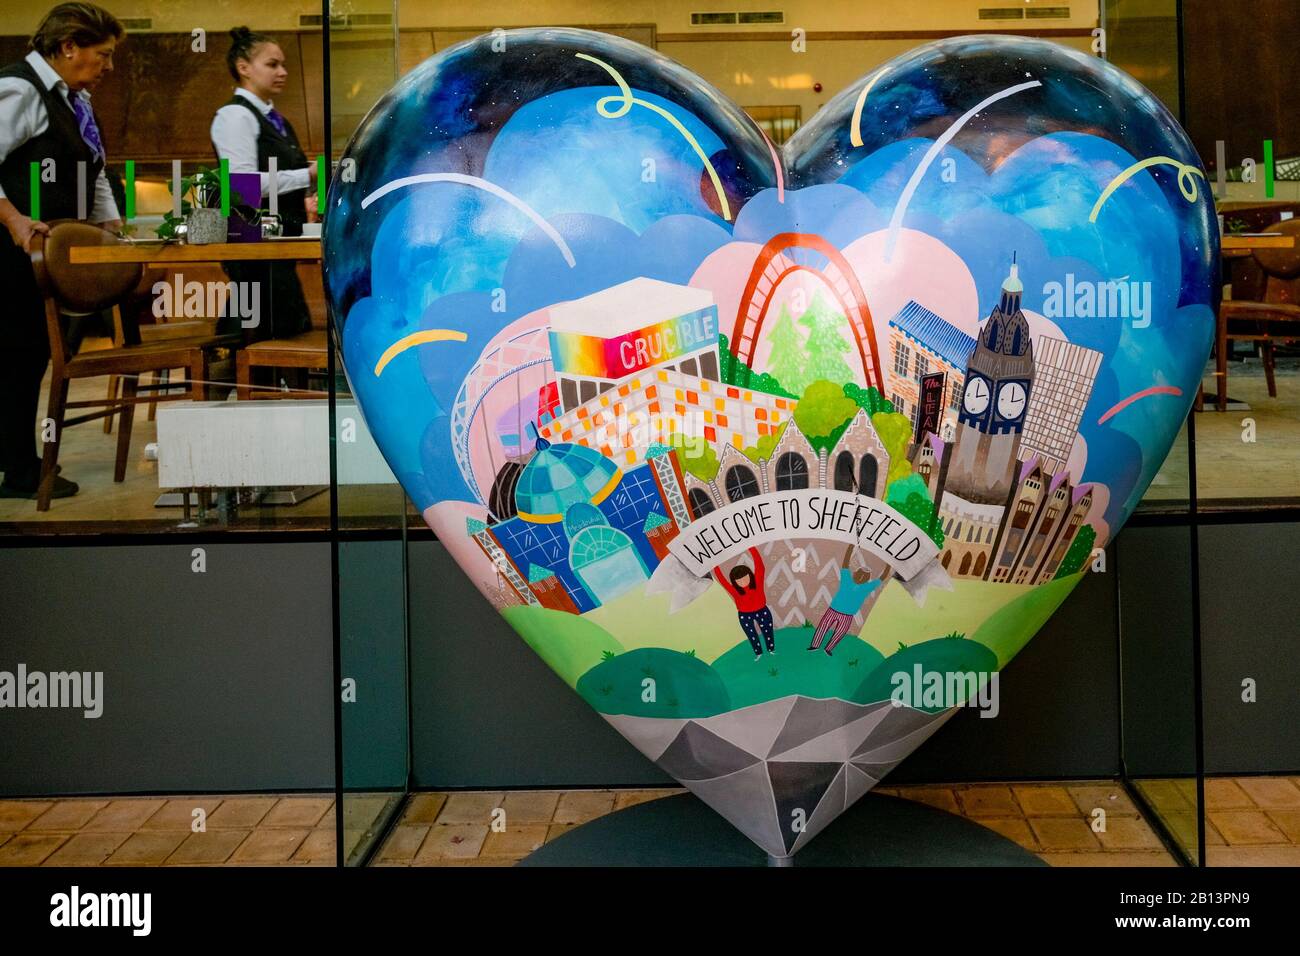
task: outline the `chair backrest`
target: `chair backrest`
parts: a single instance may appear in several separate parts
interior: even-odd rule
[[[1254,256],[1266,278],[1262,301],[1269,303],[1300,305],[1300,221],[1293,219],[1271,226],[1269,231],[1278,231],[1295,238],[1297,245],[1292,248],[1255,250]]]
[[[1294,239],[1297,244],[1291,248],[1262,248],[1254,250],[1253,256],[1265,272],[1271,277],[1290,279],[1300,276],[1300,219],[1293,218],[1270,226],[1267,231],[1272,232],[1279,232]]]
[[[141,263],[117,263],[86,265],[73,265],[69,260],[69,250],[76,246],[121,245],[122,241],[99,227],[76,221],[53,222],[48,237],[33,237],[31,257],[38,284],[45,296],[52,298],[64,311],[92,313],[112,307],[136,289],[145,270]]]
[[[1294,238],[1296,246],[1292,248],[1258,248],[1248,257],[1232,259],[1229,266],[1233,300],[1300,304],[1300,218],[1266,225],[1266,231],[1277,232]]]

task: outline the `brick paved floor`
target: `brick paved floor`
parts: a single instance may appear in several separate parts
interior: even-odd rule
[[[1174,860],[1121,788],[1107,781],[1063,784],[965,784],[877,789],[881,793],[914,800],[966,817],[1000,833],[1055,865],[1174,866]],[[539,846],[580,823],[616,809],[682,792],[678,789],[653,790],[419,793],[411,798],[402,817],[374,859],[377,866],[509,866]],[[1099,807],[1105,811],[1105,828],[1098,833],[1091,824]],[[494,831],[494,818],[502,821]]]
[[[0,866],[310,865],[331,866],[335,863],[335,822],[333,797],[313,795],[257,795],[228,797],[184,797],[78,798],[43,800],[0,800]]]
[[[334,865],[335,858],[334,801],[326,795],[268,795],[0,800],[0,866],[109,865]],[[878,792],[914,800],[966,817],[1007,837],[1056,866],[1172,866],[1175,862],[1124,790],[1110,780],[1057,783],[958,784],[877,788]],[[374,857],[375,866],[509,866],[568,829],[610,812],[683,791],[679,789],[418,793],[408,798],[400,819]],[[1207,778],[1205,799],[1207,856],[1210,866],[1257,865],[1300,866],[1300,777]],[[1195,828],[1194,791],[1190,781],[1142,781],[1139,790],[1181,840],[1187,840]],[[347,799],[344,829],[350,844],[372,823],[388,796],[358,795]]]

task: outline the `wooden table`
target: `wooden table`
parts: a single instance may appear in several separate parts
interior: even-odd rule
[[[1291,235],[1250,236],[1226,234],[1221,236],[1220,242],[1222,258],[1228,259],[1235,258],[1244,258],[1252,254],[1253,250],[1264,248],[1295,248],[1295,237]]]
[[[288,239],[245,243],[194,244],[178,243],[127,243],[97,246],[77,246],[69,249],[69,261],[73,264],[141,263],[148,265],[167,265],[181,263],[215,263],[233,261],[307,260],[320,261],[322,257],[322,245],[320,239]]]
[[[292,238],[243,243],[190,244],[179,242],[143,242],[88,246],[74,246],[68,250],[70,263],[76,265],[135,263],[156,267],[170,267],[184,264],[238,262],[300,261],[319,262],[323,256],[320,238]],[[304,367],[303,343],[295,339],[285,340],[267,340],[262,348],[279,344],[291,357],[284,362],[287,367]],[[139,344],[141,336],[136,317],[119,310],[122,317],[118,337],[124,344]],[[266,360],[259,364],[268,364],[282,353],[271,350],[260,356]],[[245,370],[250,357],[242,348],[239,354]],[[327,354],[323,342],[312,353],[323,357]],[[246,386],[241,392],[241,398],[249,395]]]

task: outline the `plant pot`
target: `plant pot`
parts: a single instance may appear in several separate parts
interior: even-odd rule
[[[186,241],[191,244],[209,244],[226,242],[228,233],[228,218],[223,216],[220,209],[199,207],[192,210],[186,218]]]

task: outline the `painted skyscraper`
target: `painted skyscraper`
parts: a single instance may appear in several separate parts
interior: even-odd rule
[[[1051,476],[1065,466],[1076,438],[1084,410],[1090,396],[1102,358],[1102,353],[1060,339],[1041,337],[1034,347],[1034,387],[1031,395],[1019,452],[1020,459],[1027,462],[1036,454],[1046,473]]]

